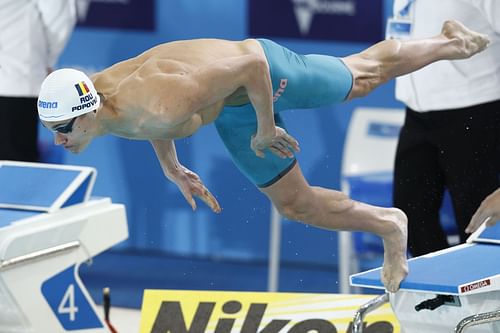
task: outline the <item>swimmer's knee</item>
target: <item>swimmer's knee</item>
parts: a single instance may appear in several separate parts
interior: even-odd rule
[[[352,72],[353,78],[353,86],[349,98],[362,97],[366,96],[377,87],[393,78],[391,67],[400,60],[401,41],[397,40],[386,40],[371,47],[360,53],[346,57],[344,61]]]
[[[273,203],[280,214],[284,217],[290,220],[295,221],[306,221],[309,219],[311,204],[303,195],[296,195],[289,195],[285,197],[278,200],[273,201]]]
[[[330,213],[341,213],[352,208],[355,202],[342,192],[322,188],[320,187],[310,187],[311,190],[300,194],[290,195],[278,201],[273,202],[280,214],[290,220],[306,222],[307,223],[315,219],[322,209],[326,207]]]
[[[349,65],[353,78],[352,87],[348,99],[363,97],[367,95],[382,83],[383,79],[381,75],[382,71],[380,64],[375,61],[367,60],[363,60],[361,56],[358,55],[358,59],[354,60],[346,61]]]
[[[276,206],[277,209],[282,216],[290,220],[295,221],[303,221],[307,220],[306,210],[301,209],[301,206],[294,204],[296,203],[290,202],[285,203],[287,204],[283,204]]]

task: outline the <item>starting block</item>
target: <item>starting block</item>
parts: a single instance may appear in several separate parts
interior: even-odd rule
[[[51,333],[68,332],[105,333],[110,332],[100,315],[96,313],[95,305],[78,275],[79,266],[101,252],[128,238],[128,230],[124,205],[112,203],[109,198],[90,198],[96,176],[94,168],[33,163],[0,161],[0,333]]]
[[[380,302],[390,301],[394,312],[401,325],[401,332],[406,333],[437,332],[500,333],[500,268],[498,264],[500,259],[500,222],[496,226],[486,228],[484,224],[468,238],[467,243],[418,257],[409,260],[409,274],[406,279],[402,281],[399,292],[387,294],[380,298]],[[351,285],[379,289],[384,289],[380,279],[381,267],[367,272],[351,275]],[[379,304],[370,304],[375,309]],[[363,332],[361,328],[352,332]]]

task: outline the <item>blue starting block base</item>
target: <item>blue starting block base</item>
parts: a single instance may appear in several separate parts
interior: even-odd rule
[[[128,237],[128,232],[124,205],[113,204],[109,198],[90,198],[96,177],[95,168],[35,163],[0,161],[0,332],[19,333],[23,332],[44,333],[80,332],[93,333],[103,333],[110,332],[101,317],[96,311],[94,303],[77,274],[81,264]]]

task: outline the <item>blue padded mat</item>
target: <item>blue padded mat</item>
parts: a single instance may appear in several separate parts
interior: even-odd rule
[[[496,241],[500,241],[500,222],[497,222],[497,224],[491,227],[486,227],[484,230],[479,236],[477,240],[478,241],[484,242],[490,240]]]
[[[40,212],[27,211],[10,209],[0,209],[0,228],[4,227],[8,225],[13,222],[27,218],[36,215],[40,214]]]
[[[46,207],[50,207],[54,202],[73,181],[80,173],[80,171],[59,169],[39,168],[32,168],[13,166],[8,165],[0,167],[0,203],[12,205],[24,205]]]
[[[445,293],[451,293],[455,294],[459,292],[458,287],[461,285],[480,280],[500,274],[498,263],[500,259],[500,246],[488,244],[476,244],[466,247],[460,247],[453,251],[440,254],[431,257],[427,256],[419,257],[409,262],[409,274],[405,280],[401,283],[401,289],[406,290],[416,290]],[[380,268],[375,270],[366,272],[352,277],[352,285],[371,286],[375,288],[382,288],[382,284],[380,280]]]

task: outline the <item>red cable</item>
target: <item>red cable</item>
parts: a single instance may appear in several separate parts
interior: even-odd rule
[[[112,333],[118,333],[118,332],[113,326],[110,322],[109,320],[105,320],[106,323],[108,327],[111,332]]]
[[[109,288],[104,288],[103,291],[103,302],[104,312],[105,322],[111,332],[112,333],[118,333],[117,331],[111,323],[109,319],[109,314],[111,305],[110,292]]]

